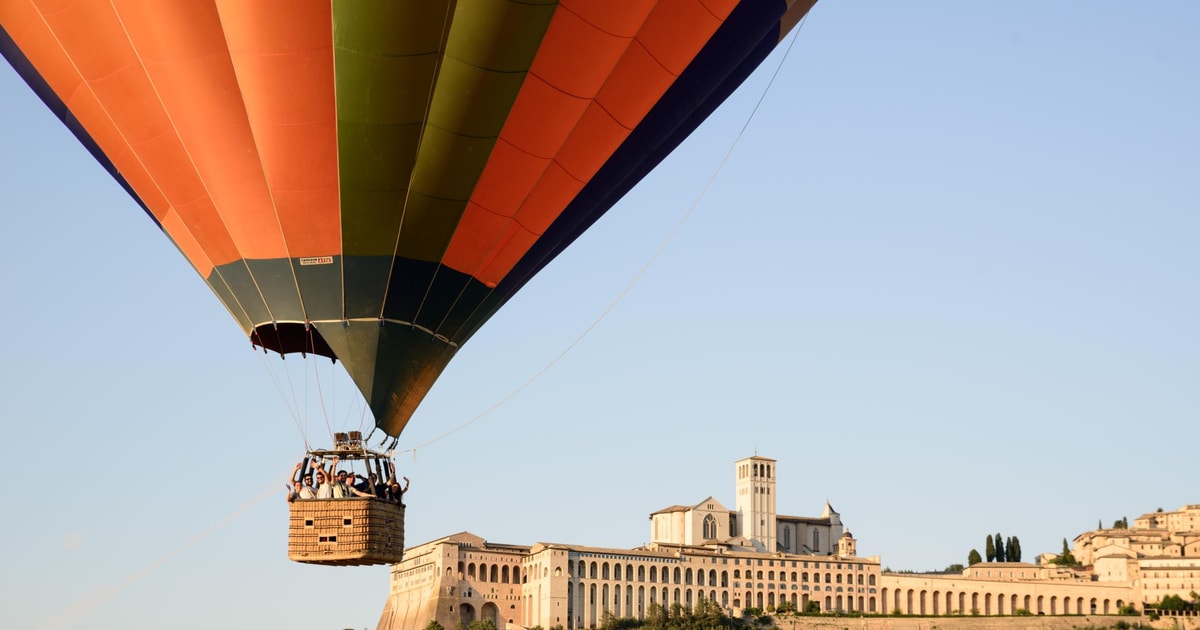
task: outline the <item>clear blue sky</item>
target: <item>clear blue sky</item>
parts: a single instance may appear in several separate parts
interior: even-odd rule
[[[647,542],[650,511],[713,497],[733,506],[733,461],[757,452],[778,459],[780,512],[815,517],[828,498],[868,554],[894,569],[930,570],[961,561],[990,534],[1017,535],[1027,559],[1103,522],[1200,501],[1197,467],[1200,383],[1200,4],[1193,2],[872,2],[824,0],[815,8],[731,159],[662,255],[611,313],[552,369],[478,423],[399,459],[412,484],[407,537],[414,544],[464,530],[504,543],[562,542],[627,548]],[[0,67],[1,330],[7,331],[0,415],[10,477],[0,530],[0,626],[8,628],[374,627],[388,592],[387,568],[323,569],[289,563],[285,556],[286,511],[281,480],[305,446],[298,425],[318,444],[329,433],[319,408],[278,393],[271,376],[304,387],[304,363],[260,360],[218,302],[165,238],[6,66]],[[404,433],[400,448],[423,444],[500,402],[560,353],[620,294],[684,215],[749,115],[783,53],[782,47],[703,128],[486,326],[460,353]],[[333,428],[357,427],[361,412],[350,386],[321,363],[321,387],[308,375],[309,399],[326,398]]]

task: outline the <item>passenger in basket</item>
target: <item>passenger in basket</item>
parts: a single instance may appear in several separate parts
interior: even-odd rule
[[[331,473],[326,471],[323,462],[316,467],[316,479],[317,483],[316,496],[317,499],[328,499],[333,498],[333,481]],[[332,460],[330,471],[335,467],[339,458],[335,456]]]
[[[337,472],[336,482],[333,487],[333,498],[351,498],[355,496],[368,497],[374,496],[367,492],[360,491],[354,486],[349,483],[353,481],[353,475],[344,470]]]
[[[302,463],[297,463],[292,475],[293,483],[288,494],[288,501],[291,502],[300,499],[312,499],[316,496],[312,486],[312,478],[311,474],[305,474],[302,479],[298,479]]]
[[[374,473],[370,473],[370,484],[374,492],[374,496],[381,499],[386,499],[388,495],[388,485],[378,478],[378,476]]]
[[[403,495],[407,492],[409,485],[409,480],[407,477],[403,477],[404,483],[403,487],[393,478],[389,487],[387,499],[403,506]]]
[[[374,497],[373,485],[367,478],[357,474],[352,474],[352,478],[351,481],[358,480],[358,482],[353,484],[351,487],[355,496],[370,497]]]
[[[333,498],[337,499],[342,498],[347,498],[351,496],[351,492],[347,483],[347,472],[343,470],[338,472],[332,489]]]

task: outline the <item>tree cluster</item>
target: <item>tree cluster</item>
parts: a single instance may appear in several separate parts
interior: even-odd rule
[[[771,623],[770,617],[761,616],[761,611],[748,610],[742,619],[732,619],[727,616],[721,606],[712,600],[700,599],[692,610],[677,603],[673,604],[668,609],[655,602],[647,605],[645,618],[641,620],[624,617],[617,617],[607,611],[601,616],[600,625],[601,630],[627,630],[637,628],[644,628],[648,630],[713,630],[745,628],[757,625],[767,625]]]
[[[1004,540],[998,532],[994,537],[989,534],[986,539],[985,549],[987,562],[1021,562],[1021,549],[1019,540],[1015,535]],[[968,557],[968,564],[975,564],[981,561],[978,552],[973,549]]]
[[[1174,594],[1165,596],[1158,602],[1150,606],[1161,611],[1174,611],[1179,612],[1200,610],[1200,595],[1195,591],[1191,591],[1190,596],[1190,601],[1182,598],[1181,596]]]

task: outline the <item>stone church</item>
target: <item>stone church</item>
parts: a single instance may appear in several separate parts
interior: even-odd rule
[[[547,629],[597,628],[603,615],[642,618],[650,606],[691,608],[704,599],[718,603],[730,615],[750,606],[769,610],[785,604],[800,608],[815,600],[822,610],[874,611],[878,605],[879,558],[856,558],[856,543],[827,501],[820,517],[787,516],[776,513],[777,461],[757,455],[735,462],[735,508],[730,510],[712,496],[692,505],[676,505],[651,513],[651,543],[634,549],[614,549],[565,544],[514,545],[493,543],[466,531],[407,549],[404,561],[393,566],[390,595],[379,624],[381,630],[423,630],[433,619],[448,629],[479,619],[490,619],[498,629],[540,626]]]

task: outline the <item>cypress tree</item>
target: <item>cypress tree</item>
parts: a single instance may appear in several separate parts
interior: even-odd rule
[[[1004,542],[999,532],[995,536],[995,554],[997,562],[1006,562],[1006,555]]]
[[[992,535],[988,534],[986,541],[985,550],[987,562],[993,562],[996,556],[995,547]]]

